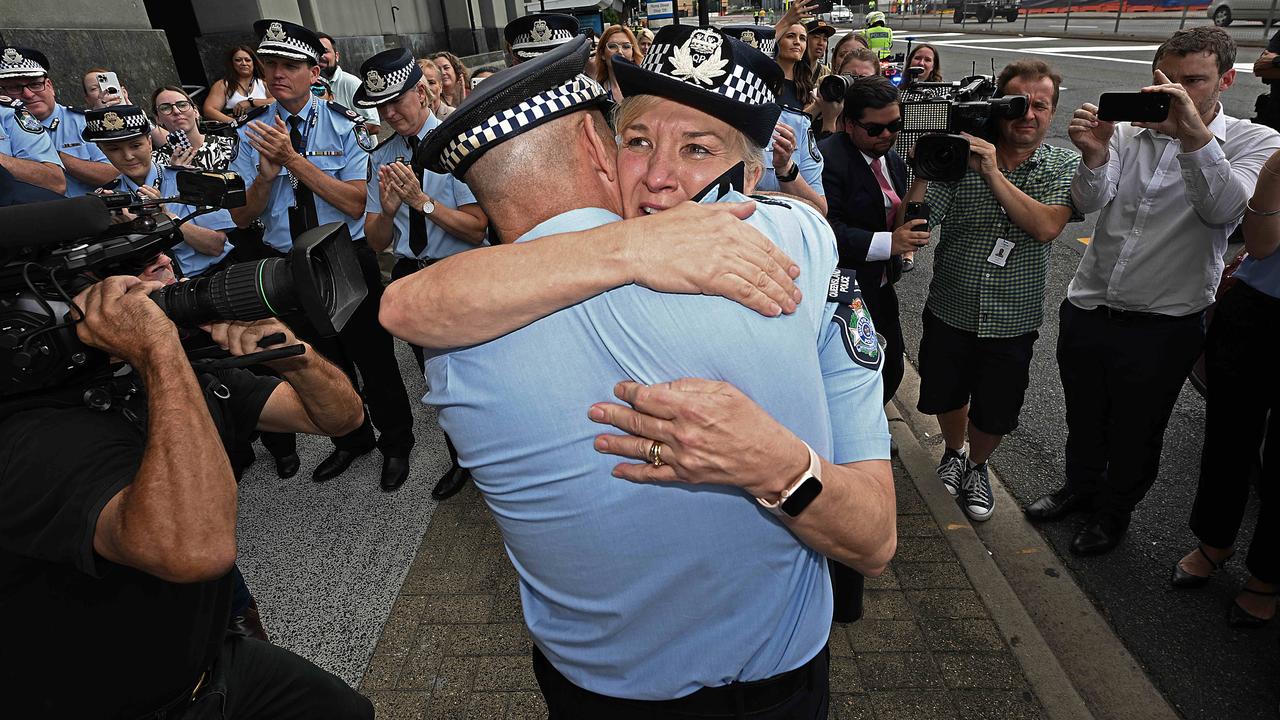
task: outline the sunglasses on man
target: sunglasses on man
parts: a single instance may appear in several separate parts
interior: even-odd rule
[[[864,130],[869,136],[874,137],[881,135],[887,130],[891,133],[899,133],[903,128],[904,124],[903,119],[899,118],[886,124],[874,123],[865,123],[858,121],[853,121],[853,123]]]

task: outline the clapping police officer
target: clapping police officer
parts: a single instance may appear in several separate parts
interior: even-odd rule
[[[392,278],[402,278],[449,256],[482,244],[488,220],[467,185],[451,175],[420,170],[417,176],[409,164],[420,141],[441,122],[431,111],[434,98],[411,51],[395,48],[373,56],[360,67],[361,86],[354,94],[354,103],[360,108],[376,108],[382,122],[396,131],[372,152],[366,202],[366,237],[370,247],[378,252],[392,246],[396,259]],[[451,462],[450,468],[440,479],[431,493],[440,501],[453,495],[464,485],[467,471],[459,466],[453,443],[445,438]],[[421,371],[424,360],[422,347],[411,345]]]
[[[15,47],[0,48],[0,94],[22,101],[23,105],[45,128],[65,170],[66,180],[65,196],[72,197],[86,194],[116,178],[117,172],[96,144],[81,139],[85,126],[85,111],[56,103],[56,93],[53,82],[48,76],[49,62],[44,54],[34,49]]]
[[[29,112],[20,98],[5,94],[0,96],[0,166],[11,174],[15,180],[62,194],[67,188],[63,165],[51,139],[38,119]],[[14,76],[16,66],[23,65],[19,72],[31,72],[26,66],[30,64],[15,48],[4,48],[0,53],[0,57],[6,64],[0,66],[0,81]],[[7,82],[0,87],[13,89]]]
[[[408,457],[413,444],[411,410],[390,337],[377,323],[376,314],[382,287],[375,254],[364,240],[364,214],[368,156],[374,145],[358,114],[334,102],[324,102],[311,95],[310,86],[319,76],[318,60],[324,48],[312,30],[283,20],[259,20],[254,27],[261,40],[258,47],[274,102],[245,116],[240,125],[240,151],[230,168],[245,177],[247,203],[231,213],[241,228],[260,218],[264,226],[263,242],[275,253],[286,253],[300,233],[339,220],[348,226],[368,289],[368,296],[337,339],[307,338],[355,379],[356,366],[365,380],[364,394],[372,421],[382,433],[376,444],[384,454],[382,485],[385,489],[397,489],[408,475]],[[337,449],[315,469],[312,479],[320,483],[345,472],[353,460],[375,448],[374,430],[367,421],[356,432],[333,440]],[[280,447],[271,448],[280,461]]]

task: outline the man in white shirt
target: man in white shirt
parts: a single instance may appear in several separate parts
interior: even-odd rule
[[[1070,546],[1077,555],[1109,552],[1125,534],[1133,510],[1152,485],[1158,472],[1164,430],[1184,380],[1203,347],[1205,309],[1213,302],[1229,237],[1240,223],[1263,163],[1280,147],[1280,136],[1272,129],[1225,115],[1218,98],[1234,83],[1236,44],[1225,31],[1211,26],[1178,31],[1158,49],[1153,62],[1154,84],[1143,91],[1168,93],[1172,104],[1167,119],[1158,123],[1112,123],[1097,119],[1098,107],[1088,102],[1075,112],[1068,133],[1083,157],[1073,182],[1072,196],[1080,212],[1101,211],[1096,228],[1061,306],[1057,354],[1065,396],[1068,431],[1064,487],[1033,502],[1025,511],[1031,520],[1055,520],[1081,508],[1093,512]]]
[[[371,136],[377,138],[380,128],[380,119],[376,111],[358,107],[354,103],[355,92],[360,88],[362,80],[356,76],[343,70],[340,66],[341,55],[332,36],[322,32],[317,32],[325,52],[320,58],[321,75],[329,80],[333,98],[337,103],[358,113],[364,117],[364,123]]]

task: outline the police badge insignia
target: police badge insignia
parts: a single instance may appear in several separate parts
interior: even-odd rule
[[[122,118],[116,112],[106,112],[102,119],[102,125],[104,130],[113,131],[119,130],[124,128],[125,124]]]
[[[740,40],[745,44],[758,49],[758,41],[754,32],[752,31],[743,31]]]
[[[856,275],[853,271],[837,268],[830,279],[828,301],[839,304],[831,320],[840,326],[842,339],[850,359],[860,366],[876,371],[880,370],[884,359],[879,337],[856,282]]]
[[[45,129],[36,117],[23,107],[15,107],[15,119],[20,127],[25,131],[32,134],[39,134],[44,133]]]
[[[530,32],[531,39],[535,42],[545,42],[551,39],[553,33],[545,20],[539,19],[534,22]]]
[[[366,85],[369,91],[373,93],[381,93],[386,89],[387,84],[383,77],[375,70],[370,70],[366,75]]]
[[[272,22],[268,27],[264,37],[267,41],[278,42],[282,41],[287,37],[280,22]]]
[[[357,123],[354,127],[354,131],[357,142],[360,147],[367,152],[372,151],[376,145],[376,141],[370,134],[368,130],[363,123]]]
[[[15,48],[6,48],[3,54],[2,60],[4,64],[15,65],[23,62],[24,58]]]
[[[676,48],[668,59],[672,68],[671,76],[692,84],[712,86],[716,84],[716,80],[726,75],[725,68],[729,61],[722,51],[723,40],[714,30],[702,28],[693,32],[684,44]]]

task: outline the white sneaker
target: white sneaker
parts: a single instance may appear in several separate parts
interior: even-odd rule
[[[960,494],[962,509],[971,520],[980,522],[988,520],[994,512],[994,499],[989,481],[987,464],[967,467],[962,480]]]
[[[956,497],[960,490],[961,483],[967,464],[967,457],[963,451],[957,452],[947,449],[937,469],[937,474],[944,486],[952,497]]]

